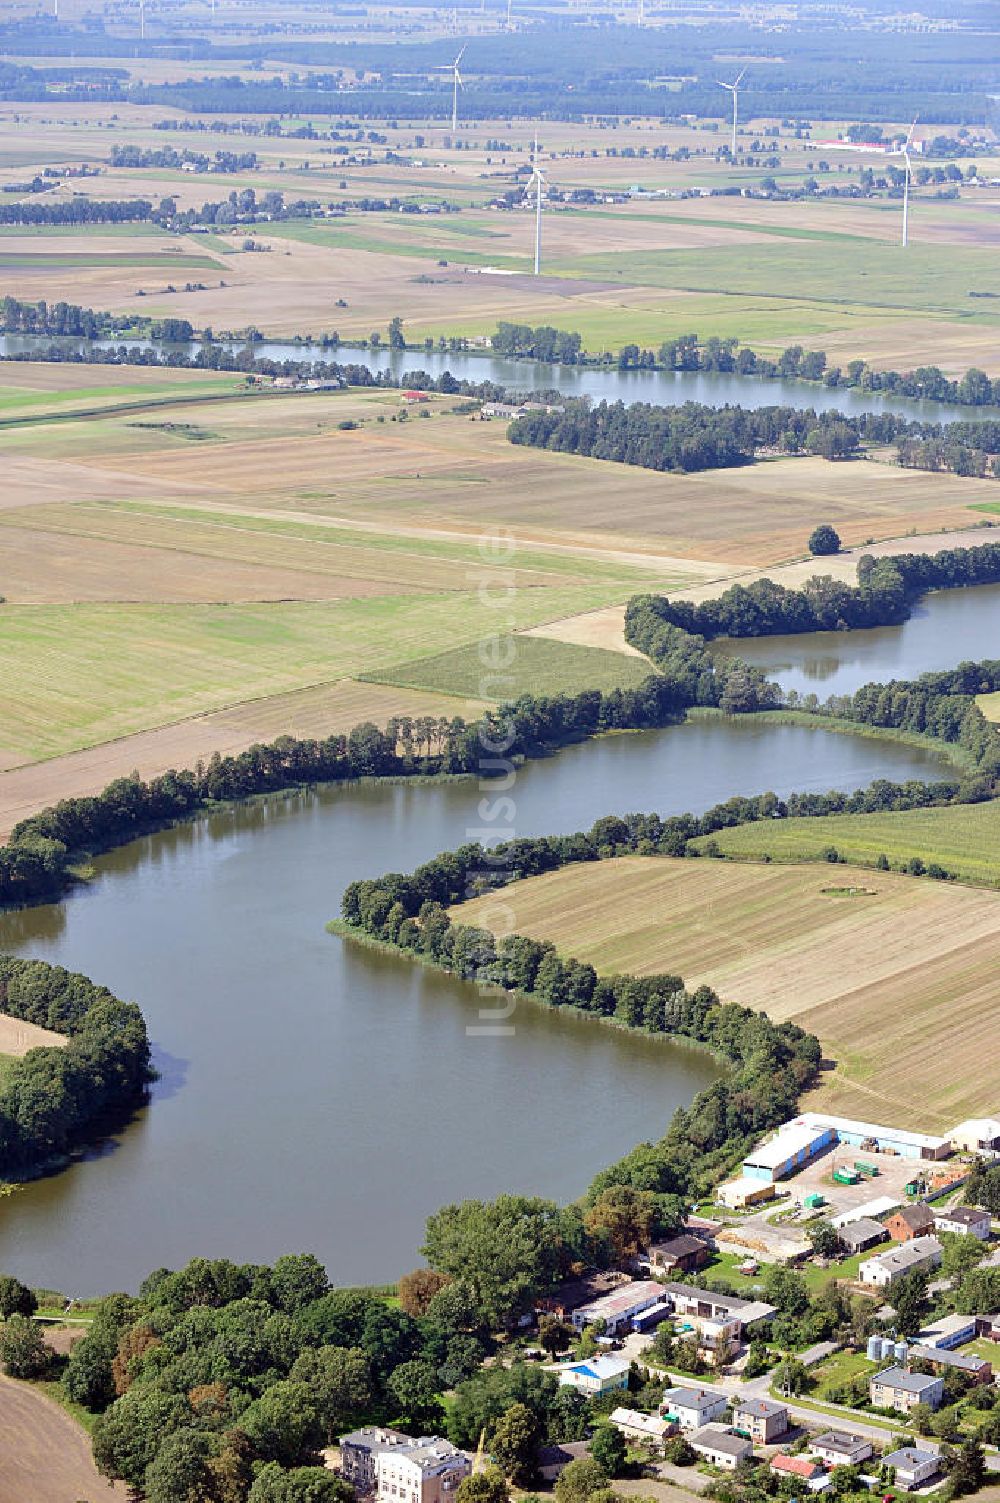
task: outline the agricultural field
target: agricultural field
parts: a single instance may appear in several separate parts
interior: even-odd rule
[[[0,1012],[0,1057],[21,1057],[33,1048],[46,1046],[57,1047],[65,1045],[66,1037],[59,1033]]]
[[[1000,692],[978,696],[977,701],[985,717],[992,722],[1000,722]]]
[[[989,1107],[1000,1050],[995,974],[1000,958],[1000,896],[990,892],[846,866],[758,864],[627,857],[573,866],[504,888],[503,901],[510,930],[553,942],[562,954],[591,962],[599,972],[679,973],[688,985],[709,984],[725,999],[763,1010],[776,1021],[792,1019],[821,1038],[825,1054],[835,1065],[811,1100],[827,1109],[942,1126]],[[454,907],[452,917],[473,924],[498,903],[495,896]],[[942,1039],[960,1040],[951,1070],[941,1072]],[[976,1062],[975,1070],[962,1070],[957,1054]],[[991,845],[989,828],[980,837],[986,850]]]
[[[749,824],[720,831],[695,843],[702,846],[713,838],[722,854],[737,860],[806,861],[826,860],[826,851],[834,847],[844,860],[872,866],[882,853],[894,864],[905,863],[916,855],[926,863],[936,862],[963,881],[985,886],[1000,886],[1000,801],[986,803],[869,815],[837,815]]]
[[[0,184],[14,186],[30,167],[85,161],[100,164],[100,175],[56,187],[56,198],[78,190],[95,199],[172,196],[182,209],[250,189],[320,202],[329,217],[258,223],[252,233],[259,250],[244,250],[247,226],[220,226],[217,233],[186,238],[145,224],[43,230],[0,228],[5,290],[21,298],[67,298],[116,311],[188,318],[197,328],[240,329],[252,323],[273,335],[332,332],[361,340],[402,312],[410,338],[489,335],[500,317],[579,330],[589,351],[616,350],[630,340],[649,347],[682,333],[736,335],[769,352],[796,341],[821,345],[840,361],[860,356],[900,368],[933,361],[959,371],[971,363],[996,367],[997,275],[991,248],[997,191],[966,186],[952,203],[915,189],[911,243],[904,268],[899,261],[899,204],[885,199],[783,201],[707,194],[756,186],[769,174],[779,183],[798,184],[816,167],[817,147],[782,131],[777,169],[719,160],[715,122],[681,126],[637,119],[614,130],[547,122],[540,156],[553,192],[545,218],[543,275],[532,277],[533,223],[529,204],[505,212],[488,206],[494,195],[517,187],[530,160],[531,133],[526,122],[481,121],[464,129],[459,150],[443,123],[381,125],[386,150],[359,144],[349,162],[315,142],[253,137],[259,167],[220,178],[166,168],[110,166],[112,146],[231,151],[231,135],[152,128],[147,111],[123,105],[111,122],[102,106],[73,102],[71,116],[48,105],[0,105]],[[381,196],[458,210],[444,215],[344,212],[345,201]],[[843,158],[829,163],[824,183],[850,184],[855,167]],[[645,193],[699,196],[603,201],[637,185]],[[689,155],[662,161],[650,153],[663,146]],[[570,204],[574,191],[596,195],[589,205]]]
[[[577,693],[589,689],[608,691],[617,688],[636,688],[654,671],[648,660],[637,654],[625,654],[594,647],[565,644],[529,632],[508,636],[491,645],[488,658],[475,646],[462,648],[364,677],[369,681],[423,689],[482,696],[492,700],[513,699],[524,693],[540,694]]]

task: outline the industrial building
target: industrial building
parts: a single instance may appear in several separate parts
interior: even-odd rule
[[[572,1325],[579,1331],[599,1320],[603,1320],[606,1335],[614,1335],[624,1329],[630,1329],[634,1319],[662,1301],[664,1297],[664,1286],[650,1280],[628,1282],[588,1303],[579,1306],[571,1312]]]
[[[827,1128],[833,1131],[837,1143],[870,1151],[895,1154],[905,1158],[935,1160],[947,1158],[954,1148],[950,1138],[892,1128],[882,1125],[813,1112],[806,1112],[794,1120],[807,1128]]]
[[[916,1340],[924,1345],[943,1349],[952,1350],[974,1339],[977,1334],[977,1315],[949,1314],[923,1328],[917,1335]]]
[[[722,1205],[730,1209],[743,1209],[775,1198],[776,1191],[773,1182],[745,1176],[721,1185],[716,1190],[716,1199]]]
[[[886,1240],[886,1229],[880,1222],[867,1218],[859,1218],[838,1229],[838,1240],[849,1255],[857,1253]]]
[[[826,1124],[807,1123],[800,1118],[782,1127],[775,1137],[758,1146],[743,1162],[742,1172],[745,1179],[774,1183],[796,1173],[825,1149],[834,1145],[837,1141],[834,1129]]]
[[[984,1118],[969,1120],[959,1124],[954,1128],[950,1136],[956,1149],[974,1153],[993,1153],[1000,1152],[1000,1120]]]

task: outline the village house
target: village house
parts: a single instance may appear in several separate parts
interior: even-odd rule
[[[806,1456],[796,1456],[779,1453],[770,1462],[770,1469],[781,1477],[787,1477],[803,1484],[812,1492],[825,1491],[831,1484],[829,1475],[823,1466]]]
[[[940,1459],[938,1453],[911,1446],[905,1446],[883,1457],[883,1464],[893,1470],[897,1486],[906,1490],[912,1490],[936,1475],[940,1466]]]
[[[874,1448],[871,1441],[862,1436],[839,1430],[831,1430],[822,1433],[813,1440],[811,1447],[814,1455],[828,1466],[833,1467],[840,1465],[858,1465],[872,1457]]]
[[[690,1388],[679,1386],[665,1390],[659,1408],[660,1415],[683,1432],[696,1430],[722,1417],[727,1411],[729,1399],[727,1394],[710,1388]]]
[[[789,1428],[789,1413],[786,1406],[769,1399],[753,1397],[733,1400],[733,1429],[739,1434],[744,1435],[756,1444],[769,1444],[786,1434]]]
[[[886,1220],[886,1232],[893,1241],[903,1243],[926,1236],[935,1230],[935,1216],[925,1204],[903,1206]]]
[[[921,1237],[884,1253],[876,1255],[862,1262],[859,1267],[859,1279],[861,1283],[882,1287],[888,1287],[899,1278],[918,1270],[930,1270],[940,1266],[944,1249],[935,1237]]]
[[[627,1388],[630,1365],[629,1360],[610,1355],[600,1355],[571,1365],[559,1372],[559,1380],[562,1385],[573,1387],[592,1396],[596,1396]]]
[[[555,1482],[564,1469],[574,1460],[586,1459],[590,1452],[589,1441],[577,1441],[543,1446],[539,1448],[536,1454],[536,1464],[539,1477],[546,1482]]]
[[[662,1450],[666,1438],[675,1432],[677,1427],[665,1416],[645,1413],[627,1408],[619,1407],[612,1411],[609,1417],[611,1424],[630,1442],[644,1443],[658,1450]]]
[[[740,1462],[753,1456],[752,1443],[721,1425],[710,1424],[689,1436],[689,1443],[694,1451],[711,1465],[723,1470],[735,1471]]]
[[[972,1236],[983,1242],[989,1241],[992,1233],[992,1223],[990,1213],[977,1207],[961,1206],[938,1212],[935,1217],[936,1231],[964,1236]]]
[[[941,1405],[944,1392],[943,1378],[935,1376],[926,1376],[897,1367],[893,1367],[873,1375],[868,1382],[871,1402],[875,1408],[892,1409],[907,1414],[921,1404],[935,1411]]]
[[[935,1373],[940,1372],[955,1371],[963,1373],[975,1384],[989,1383],[992,1379],[992,1365],[988,1360],[973,1353],[967,1354],[947,1348],[916,1343],[910,1346],[909,1354],[910,1360],[923,1362],[929,1365]]]

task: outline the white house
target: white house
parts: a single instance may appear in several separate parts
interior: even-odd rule
[[[874,1449],[871,1441],[862,1436],[839,1430],[830,1430],[816,1437],[811,1444],[811,1450],[816,1457],[830,1467],[841,1465],[857,1465],[871,1458]]]
[[[932,1270],[940,1265],[943,1253],[942,1245],[935,1236],[923,1236],[914,1238],[882,1254],[876,1255],[862,1262],[859,1267],[859,1279],[861,1283],[887,1288],[897,1279],[917,1270]]]
[[[919,1486],[937,1473],[940,1465],[940,1459],[938,1453],[911,1446],[905,1446],[883,1457],[883,1464],[893,1469],[897,1486],[909,1490]]]
[[[560,1384],[574,1387],[594,1397],[620,1389],[627,1389],[630,1366],[629,1360],[612,1355],[600,1355],[571,1365],[563,1369],[559,1375]]]
[[[750,1441],[734,1433],[723,1425],[710,1424],[692,1434],[688,1439],[692,1449],[712,1465],[722,1470],[735,1470],[740,1462],[753,1456],[753,1447]]]
[[[423,1437],[404,1447],[379,1451],[376,1460],[376,1498],[382,1503],[449,1503],[463,1479],[471,1474],[472,1464],[469,1456],[446,1440],[435,1437]]]
[[[872,1375],[869,1381],[870,1399],[875,1408],[893,1409],[905,1414],[922,1404],[933,1410],[939,1409],[944,1393],[944,1382],[940,1377],[927,1376],[896,1367]]]
[[[940,1211],[935,1215],[936,1229],[940,1232],[945,1232],[957,1235],[974,1237],[983,1242],[989,1241],[992,1233],[992,1223],[990,1213],[980,1208],[968,1206],[960,1206]]]
[[[728,1394],[709,1388],[690,1388],[679,1386],[665,1390],[659,1409],[659,1414],[683,1432],[697,1430],[725,1415],[729,1401]]]

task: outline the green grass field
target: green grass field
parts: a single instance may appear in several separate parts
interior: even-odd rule
[[[977,247],[911,244],[903,261],[896,245],[876,242],[826,243],[820,258],[813,243],[786,241],[769,247],[766,255],[750,256],[747,247],[706,246],[695,250],[642,251],[581,256],[563,260],[554,269],[565,275],[611,278],[621,277],[628,282],[696,291],[813,300],[818,302],[913,310],[923,316],[933,312],[989,325],[1000,321],[1000,313],[989,299],[969,299],[972,291],[1000,294],[1000,265],[991,250]]]
[[[987,803],[868,815],[839,815],[758,822],[718,832],[713,838],[722,854],[733,858],[799,862],[824,860],[824,853],[833,846],[846,861],[873,867],[883,852],[893,865],[904,864],[916,855],[926,863],[936,862],[963,880],[981,885],[1000,886],[1000,800]],[[694,844],[703,848],[709,839],[703,838]]]
[[[214,605],[103,605],[5,606],[0,613],[0,650],[5,664],[0,699],[0,751],[12,764],[52,756],[250,699],[335,680],[433,654],[457,640],[472,643],[489,634],[496,624],[474,592],[374,597],[327,602]],[[503,623],[523,627],[602,604],[623,593],[595,585],[521,591],[503,606]]]
[[[646,660],[603,649],[580,646],[543,638],[519,635],[504,637],[496,647],[495,658],[473,644],[392,669],[361,675],[371,681],[497,700],[511,700],[525,693],[543,694],[576,693],[584,690],[638,687],[654,671]]]
[[[134,251],[120,253],[56,252],[33,255],[24,252],[0,251],[0,270],[71,270],[89,268],[138,268],[219,270],[219,264],[214,258],[182,253],[150,251],[146,252]]]

